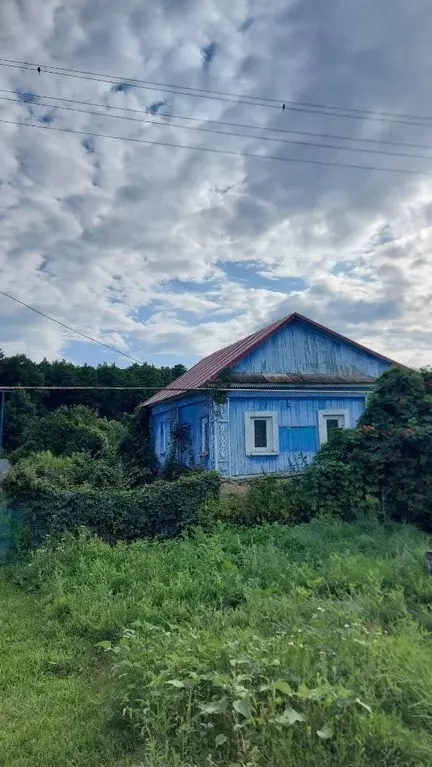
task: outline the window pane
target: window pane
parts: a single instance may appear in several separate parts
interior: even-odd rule
[[[209,426],[207,418],[203,418],[201,421],[201,452],[204,456],[208,454],[208,442],[209,444],[208,435],[209,437],[208,426]]]
[[[254,419],[254,444],[255,448],[267,448],[267,419]]]
[[[341,424],[339,422],[339,418],[330,418],[326,419],[327,426],[327,430],[328,432],[331,430],[340,428]]]
[[[160,437],[161,449],[161,453],[165,453],[166,435],[166,425],[163,421],[160,425]]]

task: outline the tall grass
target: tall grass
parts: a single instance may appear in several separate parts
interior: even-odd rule
[[[193,536],[174,542],[138,542],[111,547],[85,534],[36,551],[29,563],[14,569],[14,580],[33,593],[51,622],[74,641],[82,642],[110,664],[109,696],[112,728],[121,728],[144,753],[140,762],[147,767],[225,765],[329,765],[425,767],[431,763],[432,731],[432,663],[429,638],[432,579],[425,573],[424,558],[429,541],[411,526],[318,522],[289,528],[275,525],[242,531],[221,528],[209,536],[198,530]]]

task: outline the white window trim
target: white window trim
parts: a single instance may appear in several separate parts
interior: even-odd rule
[[[200,453],[201,457],[207,457],[209,454],[209,420],[207,416],[201,417],[200,447]],[[207,440],[206,437],[206,428],[207,430]]]
[[[343,416],[344,420],[344,428],[350,428],[350,424],[349,411],[346,409],[333,408],[335,409],[323,410],[318,410],[318,419],[319,441],[320,445],[327,443],[328,439],[326,424],[326,420],[332,416],[337,417]]]
[[[267,456],[279,454],[279,442],[278,419],[278,413],[275,411],[245,411],[245,436],[246,454],[252,456]],[[271,447],[259,448],[255,448],[253,421],[256,419],[265,419],[270,421],[269,427],[271,439]]]

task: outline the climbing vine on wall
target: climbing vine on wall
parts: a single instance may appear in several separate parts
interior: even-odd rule
[[[233,380],[233,372],[232,368],[228,368],[223,369],[219,375],[217,380],[214,384],[214,388],[212,392],[212,398],[215,404],[222,405],[227,401],[227,389],[229,389],[231,384]]]

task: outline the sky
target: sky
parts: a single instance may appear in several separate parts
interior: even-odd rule
[[[2,0],[0,7],[0,58],[40,64],[41,70],[0,65],[0,289],[71,326],[144,362],[187,365],[294,310],[407,365],[418,367],[432,363],[432,48],[430,44],[431,0],[273,0],[267,6],[257,0],[91,0]],[[26,353],[34,360],[64,358],[77,362],[129,364],[123,357],[83,339],[0,295],[0,346],[6,354]],[[43,70],[48,66],[100,74],[98,78],[64,76]],[[299,103],[350,108],[350,118],[316,108],[299,107]],[[294,141],[338,145],[337,149],[290,143]],[[392,153],[431,155],[431,160],[396,156]],[[184,92],[169,92],[156,84],[183,86]],[[98,104],[103,108],[75,105],[55,98]],[[204,89],[210,98],[193,96],[191,89]],[[222,151],[191,151],[184,145]],[[411,174],[391,172],[382,168],[417,171]],[[255,128],[220,126],[221,121]],[[157,83],[130,85],[128,79]],[[342,138],[315,138],[305,132]],[[321,164],[363,165],[370,169]],[[94,136],[101,133],[135,141]],[[54,108],[55,103],[82,111]]]

